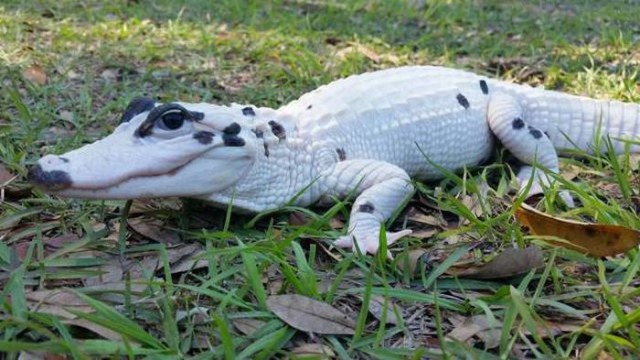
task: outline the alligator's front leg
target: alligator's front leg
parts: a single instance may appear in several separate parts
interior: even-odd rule
[[[365,159],[343,161],[336,164],[323,179],[329,188],[329,195],[344,198],[350,194],[357,196],[352,208],[348,227],[348,235],[341,237],[335,241],[335,246],[358,249],[363,253],[377,254],[380,244],[380,225],[385,222],[404,201],[407,197],[411,196],[414,190],[408,174],[402,169],[394,165],[382,161]],[[411,233],[411,229],[397,232],[386,232],[387,244],[391,244],[398,239]]]

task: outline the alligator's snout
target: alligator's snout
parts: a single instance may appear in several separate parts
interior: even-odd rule
[[[28,180],[38,186],[51,191],[58,191],[66,189],[72,185],[72,181],[68,173],[60,170],[44,171],[39,163],[29,168],[28,175]]]

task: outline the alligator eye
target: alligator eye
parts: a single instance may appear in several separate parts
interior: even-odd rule
[[[174,130],[179,129],[183,125],[186,115],[182,109],[178,109],[174,108],[167,111],[160,116],[159,120],[158,125],[161,129],[168,130]]]

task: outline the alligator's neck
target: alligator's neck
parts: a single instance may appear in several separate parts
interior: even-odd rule
[[[274,110],[265,108],[257,108],[256,113],[254,138],[248,140],[256,142],[255,162],[247,174],[232,187],[221,192],[200,197],[224,206],[232,202],[235,209],[253,212],[258,212],[278,207],[286,204],[300,192],[311,185],[318,176],[311,144],[298,136],[295,120]],[[306,190],[295,204],[310,204],[320,195],[315,191]]]

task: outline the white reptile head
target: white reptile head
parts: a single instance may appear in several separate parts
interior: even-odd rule
[[[29,179],[48,192],[64,196],[82,198],[117,199],[175,196],[196,196],[214,193],[231,187],[249,171],[259,153],[257,145],[262,141],[255,130],[255,111],[253,107],[243,107],[239,105],[224,106],[202,103],[168,103],[159,105],[149,98],[137,98],[130,103],[122,117],[122,122],[108,137],[61,155],[46,155],[29,172]]]

